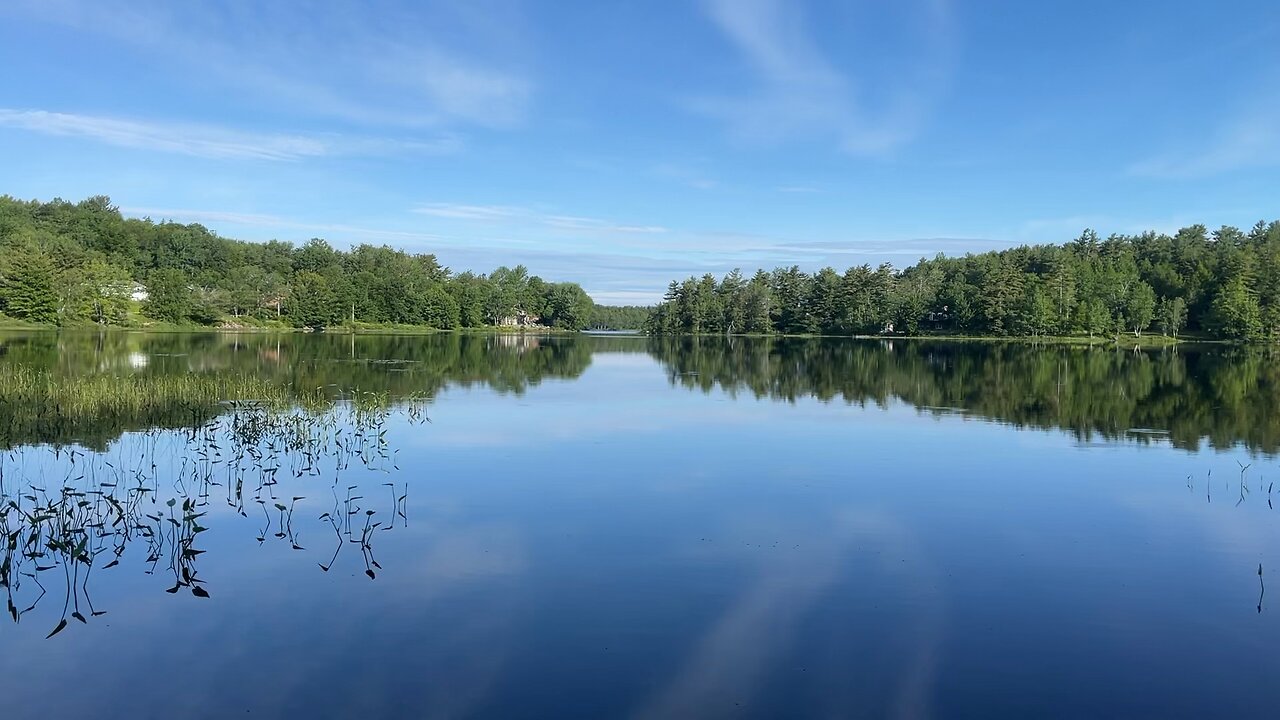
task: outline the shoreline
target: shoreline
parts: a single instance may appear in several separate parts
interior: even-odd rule
[[[610,331],[606,334],[662,338],[759,338],[786,339],[841,339],[863,341],[931,341],[1022,344],[1091,347],[1120,347],[1128,349],[1157,349],[1189,344],[1197,345],[1204,344],[1254,346],[1266,346],[1275,344],[1267,342],[1246,342],[1193,336],[1176,338],[1157,334],[1138,337],[1129,334],[1118,337],[1056,336],[984,336],[931,334],[927,335],[854,335],[802,334],[746,334],[688,333],[648,335],[641,331]],[[145,333],[292,334],[365,335],[433,335],[437,334],[598,336],[606,333],[587,331],[575,331],[549,327],[496,327],[440,329],[425,326],[349,327],[342,326],[317,330],[305,328],[249,326],[110,326],[84,325],[62,326],[21,323],[0,323],[0,332],[62,332],[79,333],[102,332]]]
[[[353,334],[386,335],[482,334],[493,335],[562,335],[591,334],[585,331],[576,331],[550,327],[523,327],[519,328],[499,327],[439,329],[427,326],[351,327],[337,327],[318,329],[285,327],[241,326],[159,325],[149,326],[85,325],[71,325],[65,326],[25,323],[0,323],[0,332],[54,332],[86,333],[105,332],[134,333],[214,333],[237,334],[310,334],[349,335]]]

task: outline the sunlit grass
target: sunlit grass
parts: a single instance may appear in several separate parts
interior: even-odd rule
[[[300,404],[307,405],[320,400],[322,394],[318,389],[309,393],[301,393],[255,376],[246,374],[122,375],[95,374],[71,376],[59,376],[47,371],[24,366],[0,366],[0,405],[20,406],[66,416],[139,416],[159,408],[206,407],[229,401],[254,401],[272,405]]]
[[[275,410],[300,409],[306,417],[318,418],[341,404],[356,414],[381,413],[394,406],[405,405],[414,415],[423,415],[427,395],[392,396],[389,392],[373,392],[333,385],[304,387],[243,372],[196,373],[155,375],[139,374],[92,374],[64,375],[50,370],[16,365],[0,365],[0,447],[32,442],[83,443],[96,448],[125,430],[195,427],[236,407],[251,406]]]

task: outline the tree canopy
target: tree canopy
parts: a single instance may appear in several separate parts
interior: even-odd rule
[[[940,255],[900,270],[888,265],[851,267],[842,274],[828,267],[811,274],[794,267],[758,272],[748,280],[737,269],[718,280],[711,274],[670,283],[663,301],[650,315],[645,326],[653,334],[728,333],[861,335],[926,333],[1001,336],[1142,334],[1153,329],[1171,336],[1188,330],[1207,337],[1256,341],[1280,341],[1280,222],[1258,223],[1247,233],[1227,225],[1212,233],[1199,224],[1168,234],[1113,235],[1103,241],[1090,229],[1065,245],[1028,246],[951,258]]]
[[[454,273],[430,254],[415,254],[385,246],[360,245],[348,250],[337,249],[316,237],[299,246],[279,241],[256,243],[223,238],[201,225],[124,218],[107,196],[96,196],[77,203],[24,201],[0,195],[0,315],[43,324],[127,324],[131,306],[140,299],[142,317],[169,323],[276,322],[297,327],[324,327],[346,322],[417,325],[443,329],[510,324],[578,330],[591,324],[595,303],[576,282],[549,283],[520,266],[499,268],[488,274]]]

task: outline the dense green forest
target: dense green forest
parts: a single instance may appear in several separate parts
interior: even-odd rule
[[[592,324],[593,302],[577,283],[547,283],[522,267],[501,267],[486,275],[451,272],[429,254],[411,254],[385,246],[360,245],[348,251],[337,250],[319,238],[299,246],[279,241],[255,243],[222,238],[200,225],[123,218],[107,197],[97,196],[78,203],[23,201],[0,195],[0,315],[39,324],[77,324],[130,325],[157,321],[178,324],[286,325],[296,327],[326,327],[342,323],[401,324],[447,329],[505,325],[529,325],[577,330]]]
[[[749,278],[735,270],[719,280],[711,275],[671,283],[664,299],[649,317],[645,328],[653,334],[728,333],[863,335],[903,333],[1008,336],[1090,336],[1155,331],[1174,336],[1185,331],[1212,338],[1258,341],[1280,341],[1280,222],[1258,223],[1247,233],[1228,226],[1212,232],[1198,224],[1172,234],[1112,235],[1103,241],[1090,229],[1068,244],[1029,246],[952,258],[940,255],[899,271],[888,265],[852,267],[842,274],[829,267],[810,275],[795,267],[760,272]]]
[[[937,256],[899,271],[888,265],[804,273],[796,266],[745,276],[736,270],[717,280],[712,274],[672,283],[657,307],[597,307],[577,283],[548,283],[519,265],[482,274],[450,271],[429,254],[412,254],[384,246],[361,245],[344,252],[317,238],[298,246],[285,242],[252,243],[223,238],[200,225],[127,219],[102,195],[78,203],[22,201],[0,196],[0,316],[40,324],[146,325],[152,323],[253,326],[415,325],[443,329],[520,325],[568,329],[644,329],[653,334],[726,333],[863,335],[904,333],[1009,336],[1114,336],[1147,332],[1254,341],[1280,341],[1280,222],[1258,223],[1247,233],[1228,226],[1212,232],[1197,224],[1173,234],[1113,235],[1103,241],[1090,230],[1065,245],[1028,246],[955,258]]]
[[[592,314],[590,328],[596,330],[629,330],[638,331],[644,328],[649,315],[654,309],[650,306],[608,306],[596,305]]]

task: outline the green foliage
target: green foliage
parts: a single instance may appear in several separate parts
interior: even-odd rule
[[[1213,329],[1222,336],[1242,340],[1258,340],[1262,327],[1261,310],[1256,297],[1241,280],[1236,280],[1221,288],[1216,295],[1211,306],[1211,320]]]
[[[646,326],[646,322],[653,309],[651,306],[615,306],[593,305],[590,318],[589,328],[599,330],[641,330]]]
[[[591,318],[593,307],[593,301],[577,283],[561,283],[551,286],[546,295],[546,313],[552,327],[576,331],[586,327]]]
[[[51,259],[34,247],[24,245],[14,248],[6,248],[0,266],[0,311],[12,317],[36,323],[52,323],[58,321],[58,296],[55,286],[55,275]]]
[[[293,302],[290,317],[298,327],[322,328],[337,323],[341,316],[337,297],[325,276],[311,271],[302,271],[295,277],[293,287]]]
[[[193,305],[192,295],[187,278],[179,269],[163,269],[152,272],[146,285],[147,295],[144,311],[148,317],[158,320],[176,323],[187,322],[190,318]]]
[[[101,325],[120,325],[125,322],[129,311],[133,282],[127,270],[104,260],[95,259],[85,263],[77,272],[79,282],[69,279],[64,283],[69,295],[68,310],[76,317],[86,319]]]
[[[1057,324],[1057,316],[1055,307],[1049,292],[1042,283],[1036,279],[1027,283],[1024,298],[1025,305],[1018,310],[1020,323],[1024,331],[1033,336],[1050,334]]]
[[[579,287],[545,282],[522,266],[497,268],[490,276],[465,272],[455,276],[430,254],[411,254],[385,246],[360,245],[348,251],[336,249],[323,239],[313,238],[298,248],[287,242],[248,243],[222,238],[202,226],[124,219],[107,197],[99,196],[74,204],[62,201],[26,202],[0,196],[0,313],[36,323],[92,322],[106,325],[127,324],[135,286],[146,289],[145,317],[164,322],[216,325],[225,319],[237,325],[283,324],[298,327],[324,327],[341,323],[428,326],[441,329],[503,324],[538,327],[583,328],[591,321],[591,301]]]
[[[1111,327],[1113,318],[1106,306],[1100,299],[1091,298],[1078,305],[1075,325],[1078,330],[1086,333],[1091,337],[1102,334],[1107,333]]]
[[[1280,340],[1280,222],[1258,223],[1248,235],[1228,226],[1210,234],[1202,225],[1185,228],[1171,237],[1150,232],[1135,236],[1113,235],[1101,241],[1090,229],[1066,245],[1027,246],[957,258],[938,256],[898,271],[887,265],[851,267],[841,275],[827,267],[811,275],[793,267],[758,273],[746,284],[737,269],[716,283],[709,275],[671,283],[662,302],[652,310],[644,328],[652,334],[699,333],[735,333],[855,335],[886,334],[942,334],[986,336],[1097,335],[1141,334],[1154,324],[1167,335],[1188,330],[1211,337],[1242,340]]]
[[[1163,334],[1176,337],[1185,325],[1187,316],[1187,309],[1186,302],[1180,296],[1161,300],[1157,309],[1157,321]]]
[[[1131,289],[1126,300],[1125,311],[1124,315],[1127,320],[1127,327],[1131,329],[1136,336],[1140,336],[1142,330],[1149,326],[1154,318],[1156,300],[1153,289],[1144,282],[1140,282]]]
[[[485,279],[470,272],[464,272],[455,277],[448,285],[448,291],[453,297],[459,311],[459,324],[463,327],[479,327],[485,324],[485,309],[487,298],[488,284]]]
[[[490,274],[485,303],[485,316],[488,323],[495,325],[508,324],[508,319],[516,316],[518,310],[525,309],[520,307],[523,291],[528,283],[527,269],[521,265],[513,269],[503,266],[496,269]]]
[[[421,317],[421,324],[440,329],[452,329],[458,327],[460,323],[460,310],[457,301],[439,285],[433,285],[427,289],[421,302],[423,313]]]

